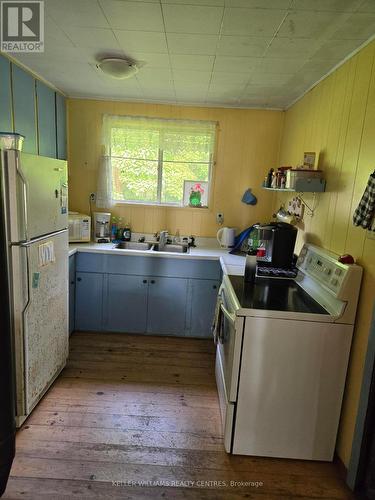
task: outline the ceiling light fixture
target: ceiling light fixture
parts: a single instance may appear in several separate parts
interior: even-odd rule
[[[106,75],[116,79],[125,79],[129,78],[133,76],[138,72],[138,68],[134,62],[123,58],[114,57],[110,58],[104,58],[95,66],[99,69]]]

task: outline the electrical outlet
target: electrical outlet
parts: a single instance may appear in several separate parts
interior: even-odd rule
[[[218,224],[222,225],[224,221],[224,214],[220,212],[219,211],[216,215],[216,220]]]
[[[91,202],[95,202],[96,200],[96,193],[92,192],[89,197]]]

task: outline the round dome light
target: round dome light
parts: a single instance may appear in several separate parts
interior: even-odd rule
[[[118,58],[105,58],[100,61],[96,66],[105,74],[113,78],[118,79],[126,79],[131,77],[137,73],[138,71],[136,64],[126,59]]]

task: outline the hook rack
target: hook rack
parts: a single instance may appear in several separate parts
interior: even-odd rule
[[[316,200],[315,191],[313,194],[313,207],[310,207],[308,203],[303,199],[302,194],[304,193],[298,193],[298,197],[302,202],[304,204],[308,211],[307,215],[308,215],[311,217],[315,216],[314,215],[314,213],[317,207]]]

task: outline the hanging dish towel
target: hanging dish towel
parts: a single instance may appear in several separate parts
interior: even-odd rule
[[[372,224],[375,213],[375,171],[369,178],[366,188],[357,208],[356,209],[353,216],[353,222],[355,226],[360,226],[366,229],[371,229]],[[371,230],[375,230],[374,224]]]

